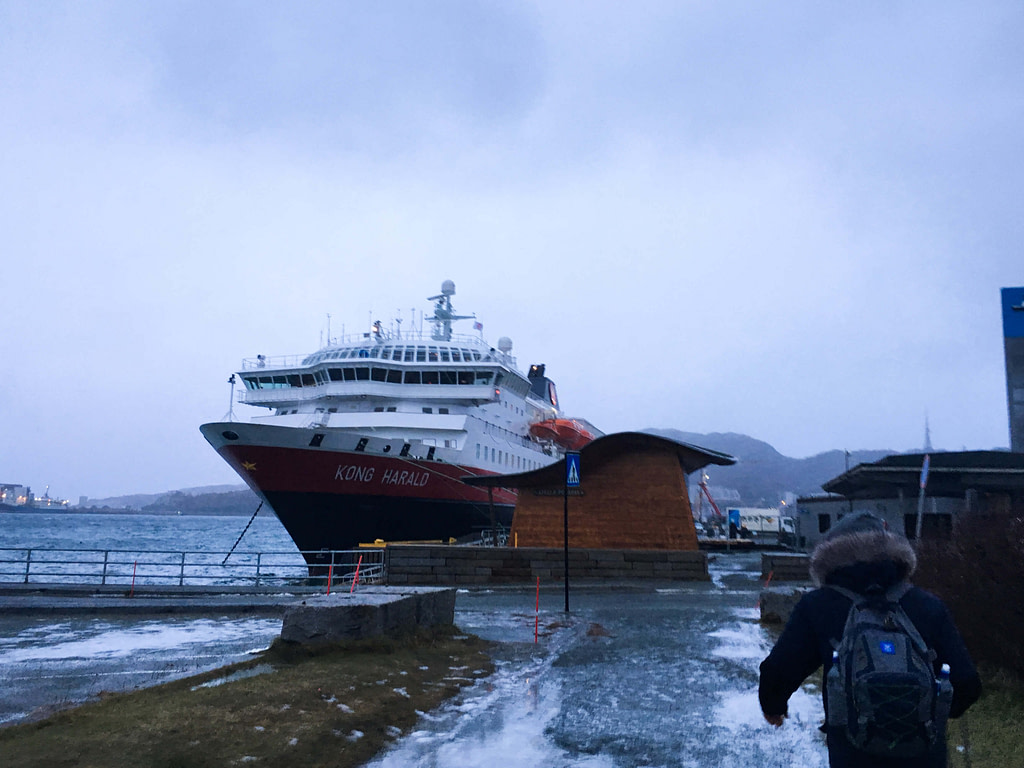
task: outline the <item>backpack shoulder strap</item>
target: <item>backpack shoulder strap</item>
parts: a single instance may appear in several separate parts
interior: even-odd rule
[[[854,605],[857,605],[864,602],[864,597],[853,591],[833,584],[828,584],[826,587],[835,591],[851,600]]]

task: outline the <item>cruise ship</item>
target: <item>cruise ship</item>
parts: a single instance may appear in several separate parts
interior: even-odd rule
[[[457,315],[452,306],[455,284],[449,280],[431,300],[434,313],[416,329],[402,331],[400,322],[387,330],[377,321],[368,332],[336,339],[306,357],[273,358],[262,355],[244,361],[230,382],[242,382],[237,401],[266,411],[247,422],[235,420],[231,412],[226,421],[201,425],[201,432],[211,445],[275,513],[309,563],[321,562],[317,552],[348,549],[374,541],[475,541],[509,526],[515,502],[514,490],[478,488],[463,482],[468,476],[529,471],[551,463],[602,434],[587,421],[563,416],[554,383],[547,377],[544,364],[533,364],[525,374],[517,367],[510,338],[501,337],[494,348],[484,341],[482,326],[472,315]],[[473,320],[473,334],[456,334],[454,325]]]

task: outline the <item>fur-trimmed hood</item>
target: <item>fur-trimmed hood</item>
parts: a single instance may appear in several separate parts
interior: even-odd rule
[[[905,570],[901,578],[908,579],[916,569],[916,555],[908,540],[887,531],[871,530],[873,531],[856,531],[843,535],[828,537],[817,545],[810,558],[809,569],[811,578],[816,586],[823,586],[828,580],[829,575],[841,569],[861,563],[878,563],[888,561],[894,563],[900,571]]]

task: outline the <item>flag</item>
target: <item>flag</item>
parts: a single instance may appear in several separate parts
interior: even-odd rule
[[[482,331],[483,327],[482,323],[478,322],[474,322],[474,330],[481,331]]]

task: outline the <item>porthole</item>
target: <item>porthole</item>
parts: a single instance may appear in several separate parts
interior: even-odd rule
[[[228,440],[234,441],[239,439],[239,435],[235,432],[230,430],[227,430],[221,433],[223,437]]]

